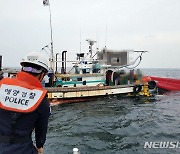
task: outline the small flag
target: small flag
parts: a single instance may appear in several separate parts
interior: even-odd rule
[[[43,4],[44,6],[48,6],[49,4],[49,0],[43,0]]]

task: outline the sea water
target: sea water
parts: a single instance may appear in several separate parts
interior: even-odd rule
[[[170,92],[163,95],[158,95],[151,99],[132,97],[131,98],[119,96],[104,97],[99,98],[93,101],[61,105],[52,107],[52,115],[50,116],[46,143],[44,147],[44,154],[69,154],[73,153],[73,148],[78,148],[81,154],[151,154],[180,153],[180,143],[178,147],[177,145],[180,141],[180,92]],[[180,69],[143,69],[144,74],[163,77],[169,77],[180,78]]]

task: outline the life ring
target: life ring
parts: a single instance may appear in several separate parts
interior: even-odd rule
[[[135,93],[137,93],[141,92],[142,88],[142,86],[140,85],[135,85],[133,89],[134,94]]]

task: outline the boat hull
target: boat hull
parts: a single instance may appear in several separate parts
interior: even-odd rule
[[[47,88],[48,92],[48,98],[51,105],[56,105],[66,103],[74,103],[87,101],[95,99],[98,97],[112,95],[122,94],[126,94],[137,93],[137,88],[134,88],[138,85],[120,85],[116,86],[100,86],[102,87],[94,86],[89,87],[73,88],[60,88],[62,87],[54,88]]]

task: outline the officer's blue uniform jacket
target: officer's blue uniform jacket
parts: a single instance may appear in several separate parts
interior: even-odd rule
[[[24,142],[20,143],[12,143],[4,142],[0,139],[0,154],[34,154],[38,153],[34,146],[31,137],[33,130],[35,133],[35,144],[37,148],[43,147],[44,143],[45,143],[47,130],[48,122],[48,118],[50,114],[50,110],[49,103],[45,97],[35,111],[28,113],[20,113],[18,118],[16,122],[15,133],[16,138],[18,138],[18,136],[25,136],[30,138]],[[12,119],[12,111],[8,111],[3,109],[0,109],[0,137],[5,136],[11,136],[12,132],[12,123],[11,125]],[[21,80],[34,80],[34,77],[24,72],[18,72],[20,73],[16,76]]]

